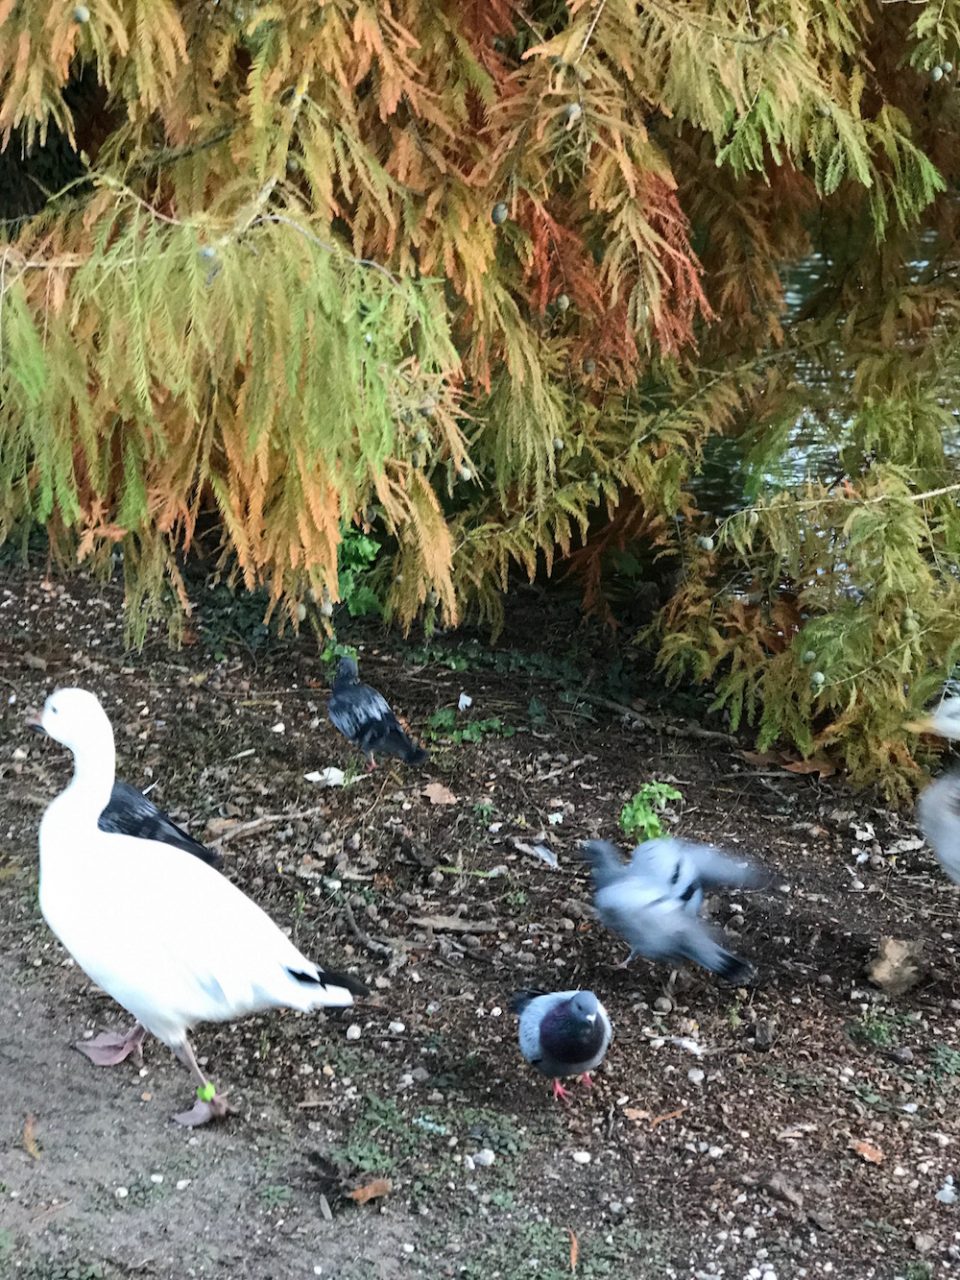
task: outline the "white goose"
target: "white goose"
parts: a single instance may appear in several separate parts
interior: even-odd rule
[[[924,835],[948,877],[956,883],[960,883],[960,772],[954,771],[941,776],[929,784],[920,795],[917,808],[918,821]],[[960,696],[943,700],[938,708],[923,719],[907,726],[913,731],[934,733],[950,741],[960,742]]]
[[[106,1034],[77,1045],[96,1065],[114,1065],[133,1053],[138,1060],[148,1031],[169,1046],[197,1080],[197,1100],[192,1109],[173,1118],[190,1127],[227,1114],[230,1107],[198,1067],[187,1033],[196,1023],[228,1021],[255,1011],[285,1006],[306,1012],[326,1006],[345,1007],[367,991],[354,977],[325,971],[302,955],[263,911],[222,875],[188,852],[166,843],[102,831],[97,825],[114,786],[115,752],[112,726],[96,696],[82,689],[62,689],[49,696],[37,724],[74,754],[73,781],[47,808],[40,826],[40,906],[47,923],[81,968],[137,1021],[125,1037]]]

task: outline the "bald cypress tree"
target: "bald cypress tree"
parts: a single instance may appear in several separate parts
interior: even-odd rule
[[[345,527],[375,523],[385,547],[376,570],[390,617],[455,622],[467,608],[496,625],[509,575],[571,559],[591,608],[604,611],[608,552],[642,543],[678,566],[673,592],[651,630],[668,676],[712,681],[733,718],[759,721],[763,739],[841,753],[859,778],[880,777],[891,787],[913,767],[902,716],[941,680],[958,653],[956,185],[960,155],[955,63],[960,63],[960,4],[586,0],[517,4],[509,0],[285,0],[284,4],[146,0],[46,6],[0,0],[0,119],[7,218],[0,270],[0,536],[29,520],[45,523],[60,554],[103,565],[122,547],[133,639],[172,592],[187,607],[177,561],[212,513],[227,563],[296,621],[304,596],[339,598],[338,551]],[[736,441],[742,476],[738,510],[717,525],[696,495],[705,452],[718,436]],[[831,465],[777,479],[800,423]],[[819,273],[799,312],[785,309],[785,271],[812,256]]]

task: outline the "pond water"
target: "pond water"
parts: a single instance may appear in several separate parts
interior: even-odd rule
[[[749,424],[739,438],[714,436],[706,444],[702,469],[691,486],[702,509],[721,518],[755,501],[760,495],[798,487],[807,481],[830,481],[843,474],[840,451],[848,421],[842,404],[833,412],[826,402],[827,381],[819,367],[812,362],[797,364],[802,381],[810,388],[810,401],[784,432],[780,447],[768,449],[762,461],[752,460]],[[797,318],[824,273],[825,261],[822,255],[816,253],[782,271],[784,285],[787,323]],[[955,414],[956,429],[944,443],[948,456],[960,465],[960,418]],[[917,280],[929,266],[927,259],[917,259],[910,264]]]

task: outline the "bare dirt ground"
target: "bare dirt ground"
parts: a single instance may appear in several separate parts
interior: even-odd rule
[[[47,1280],[129,1276],[362,1280],[454,1276],[490,1280],[638,1277],[921,1279],[960,1271],[960,1233],[946,1178],[960,1175],[956,1098],[960,1069],[956,894],[917,839],[912,822],[830,783],[749,765],[730,742],[689,736],[675,710],[659,709],[646,726],[585,699],[611,665],[567,620],[523,612],[495,659],[453,635],[418,653],[366,642],[361,668],[420,734],[444,710],[426,769],[354,774],[355,756],[324,720],[327,675],[311,638],[257,645],[210,613],[193,646],[171,654],[158,633],[139,656],[122,651],[118,590],[7,567],[0,578],[0,777],[0,1276]],[[189,1078],[160,1044],[148,1043],[145,1066],[98,1071],[70,1047],[85,1032],[124,1025],[125,1016],[77,970],[44,925],[36,903],[36,829],[43,806],[69,774],[66,754],[23,729],[23,711],[57,684],[80,683],[101,695],[116,727],[121,772],[200,836],[222,841],[226,873],[267,908],[303,950],[333,967],[355,966],[374,995],[342,1016],[271,1015],[197,1032],[198,1051],[240,1112],[221,1126],[187,1133],[168,1118],[190,1100]],[[616,839],[621,805],[647,780],[672,780],[683,795],[674,830],[758,855],[776,872],[773,890],[717,899],[716,916],[732,947],[759,963],[761,983],[747,992],[685,970],[667,995],[668,973],[643,963],[616,971],[624,948],[590,919],[588,881],[575,849],[591,834]],[[518,987],[593,987],[614,1017],[617,1037],[595,1087],[563,1110],[519,1057],[507,997]],[[869,985],[863,971],[882,935],[924,941],[923,978],[896,998]],[[537,654],[575,648],[579,690]],[[303,776],[333,764],[348,769],[348,786],[326,790]],[[390,1193],[359,1205],[347,1193],[384,1178]],[[543,838],[558,856],[556,870],[526,850]],[[468,712],[455,712],[461,690],[475,700]]]

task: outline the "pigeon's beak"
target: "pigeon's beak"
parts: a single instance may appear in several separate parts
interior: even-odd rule
[[[596,1020],[597,1016],[594,1012],[594,1014],[586,1015],[586,1021],[592,1025]]]
[[[44,732],[42,722],[41,713],[33,709],[27,711],[25,718],[25,723],[27,727],[37,732]]]

